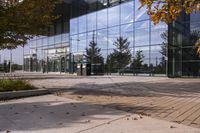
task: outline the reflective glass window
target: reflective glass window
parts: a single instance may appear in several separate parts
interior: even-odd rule
[[[41,47],[42,45],[42,39],[37,39],[37,47]]]
[[[162,52],[162,45],[158,45],[156,46],[151,46],[151,63],[154,67],[155,66],[161,65],[162,62],[164,64],[166,60],[165,59],[164,57],[164,61],[162,57],[166,56],[161,54]]]
[[[132,0],[131,2],[127,2],[123,4],[121,4],[121,24],[129,23],[134,21],[134,16],[133,18],[134,14],[134,7],[133,3],[134,3]]]
[[[167,38],[164,38],[161,36],[166,35],[166,37],[167,37],[167,33],[168,35],[167,30],[167,25],[163,23],[159,23],[158,25],[152,25],[151,30],[151,45],[163,44],[161,43],[168,41],[165,39],[169,39]]]
[[[37,42],[38,41],[34,40],[33,39],[31,47],[33,48],[37,47]]]
[[[136,29],[135,32],[135,46],[142,46],[149,45],[149,29]]]
[[[88,31],[91,31],[96,30],[96,15],[97,17],[96,13],[97,12],[89,14],[87,16],[87,25]]]
[[[94,32],[88,32],[87,35],[87,47],[88,47],[91,41],[95,41],[96,43],[96,31],[92,31]]]
[[[78,19],[76,17],[75,19],[71,19],[70,22],[70,33],[71,35],[79,33],[78,32]]]
[[[150,62],[149,57],[149,50],[150,50],[149,46],[144,46],[146,47],[135,47],[135,53],[136,55],[137,51],[142,51],[142,53],[141,53],[144,57],[142,64],[146,64],[149,65],[149,60]]]
[[[30,54],[30,50],[29,45],[30,47],[29,41],[24,47],[24,54]]]
[[[78,47],[78,51],[85,51],[86,47],[86,33],[82,33],[84,34],[79,34],[79,38]]]
[[[63,33],[70,32],[69,30],[69,26],[70,26],[68,21],[67,20],[63,22]]]
[[[69,42],[69,34],[67,33],[63,34],[62,35],[62,42]]]
[[[119,20],[120,16],[120,6],[116,6],[114,7],[108,8],[108,25],[109,27],[117,25],[119,25],[120,19]]]
[[[104,63],[106,63],[107,57],[107,55],[108,51],[106,50],[101,50],[101,54],[104,59]]]
[[[79,17],[78,24],[79,24],[78,28],[79,26],[79,33],[87,32],[86,31],[87,27],[86,22],[86,15]]]
[[[97,33],[97,43],[98,47],[102,49],[103,51],[103,49],[107,49],[108,38],[107,37],[107,29],[102,29],[104,30],[98,30]]]
[[[14,63],[15,64],[21,64],[22,66],[23,62],[23,54],[22,50],[23,52],[23,47],[19,46],[21,47],[17,47],[17,48],[12,50],[12,60]],[[7,52],[7,54],[8,54],[8,53]]]
[[[113,46],[114,42],[118,39],[116,38],[119,38],[120,35],[119,31],[119,27],[117,26],[118,27],[109,28],[108,31],[108,48],[111,49],[115,48],[114,44]]]
[[[60,21],[59,20],[56,24],[56,34],[61,34],[62,30],[62,22]]]
[[[49,37],[49,43],[50,45],[55,44],[54,36],[50,36],[52,37]]]
[[[134,42],[133,37],[133,23],[129,23],[131,24],[122,25],[121,28],[121,37],[125,38],[123,39],[128,39],[129,43],[130,41],[129,47],[133,47],[133,40]]]
[[[143,21],[141,22],[135,23],[135,46],[142,46],[149,45],[149,39],[150,35],[149,31],[150,33],[149,26],[149,21]]]
[[[135,0],[135,21],[139,21],[149,19],[149,15],[147,14],[146,7],[145,6],[139,9],[139,8],[141,5],[139,1],[140,0]]]
[[[44,37],[42,41],[43,45],[44,46],[48,45],[48,37]]]
[[[97,14],[97,28],[100,29],[108,27],[107,26],[107,9],[103,9],[105,10],[98,11]]]
[[[62,35],[56,35],[55,38],[55,43],[61,43],[62,37],[61,39]]]
[[[70,41],[71,39],[71,50],[74,54],[74,52],[78,52],[78,40],[79,42],[78,37],[77,35],[73,35],[75,36],[71,36]]]
[[[118,3],[122,0],[109,0],[109,5],[111,6],[118,5]]]

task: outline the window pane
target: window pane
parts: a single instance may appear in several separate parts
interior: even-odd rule
[[[97,43],[98,47],[102,49],[103,51],[103,49],[107,49],[107,41],[108,43],[107,36],[107,29],[105,29],[97,31]]]
[[[146,8],[145,6],[140,9],[139,8],[141,5],[139,1],[140,0],[135,0],[135,21],[139,21],[149,19],[149,17],[147,13]]]
[[[42,41],[43,45],[44,46],[48,45],[48,37],[44,37]]]
[[[108,25],[109,27],[117,25],[119,25],[119,24],[120,18],[119,20],[120,16],[119,18],[120,12],[119,8],[120,9],[119,7],[121,6],[114,6],[116,7],[112,7],[108,9]]]
[[[75,19],[71,19],[70,22],[70,33],[71,35],[79,33],[78,32],[78,19],[77,18]]]
[[[149,21],[143,21],[141,22],[135,23],[135,46],[142,46],[149,45],[149,35],[150,37],[149,30]]]
[[[129,23],[134,21],[134,16],[133,18],[134,12],[134,7],[133,2],[126,2],[128,3],[121,4],[121,24]]]
[[[141,53],[144,57],[142,64],[144,65],[145,64],[149,66],[149,46],[144,46],[146,47],[135,47],[135,53],[136,55],[137,51],[142,51],[142,53]]]
[[[49,38],[49,44],[51,45],[55,43],[54,40],[54,36],[50,37]]]
[[[90,13],[92,14],[88,14],[87,19],[87,25],[88,31],[91,31],[96,30],[96,13]]]
[[[129,47],[133,47],[133,23],[125,25],[123,25],[121,27],[121,35],[124,39],[128,39],[129,43],[130,41]]]
[[[120,35],[119,31],[119,27],[112,27],[114,28],[109,28],[108,31],[108,37],[109,35],[108,44],[108,48],[111,49],[115,48],[115,46],[113,44],[117,39]]]
[[[79,33],[86,32],[86,16],[83,16],[79,17],[79,21],[78,19],[79,23],[78,21],[79,25]]]
[[[63,34],[62,35],[62,42],[69,42],[69,34],[67,33]]]
[[[96,32],[94,31],[92,32],[88,32],[87,35],[87,47],[88,47],[91,41],[95,41],[96,43]]]
[[[158,25],[153,25],[152,23],[151,32],[151,45],[153,45],[162,44],[162,43],[167,41],[168,37],[167,36],[168,32],[167,34],[167,25],[163,23],[159,23]],[[161,37],[163,36],[161,35],[166,35],[166,38],[165,39]]]
[[[42,45],[42,39],[37,39],[37,47],[41,47]]]
[[[107,26],[107,9],[102,10],[97,12],[97,18],[98,16],[97,21],[97,28],[100,29],[108,27]]]
[[[83,34],[79,34],[79,40],[78,51],[85,51],[86,47],[86,34],[85,33]]]
[[[71,48],[72,52],[78,52],[78,36],[76,34],[75,36],[71,36]]]
[[[57,35],[56,37],[55,35],[55,43],[61,43],[61,35]]]

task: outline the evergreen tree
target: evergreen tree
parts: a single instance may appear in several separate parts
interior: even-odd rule
[[[112,67],[117,68],[121,68],[119,69],[123,68],[129,64],[130,64],[131,60],[131,52],[129,47],[130,43],[127,38],[125,40],[123,37],[119,37],[114,43],[113,45],[116,47],[114,50],[115,51],[108,56],[108,61],[107,61],[110,65],[112,69]]]
[[[104,60],[100,52],[101,52],[101,48],[98,48],[98,47],[95,41],[94,40],[90,42],[89,47],[90,48],[86,48],[86,55],[85,55],[87,62],[92,63],[90,64],[95,64],[99,63],[103,64]]]
[[[144,51],[139,50],[138,52],[137,50],[135,57],[134,57],[132,65],[131,65],[133,69],[138,68],[140,68],[144,65],[142,65],[144,57],[145,57],[142,52]]]

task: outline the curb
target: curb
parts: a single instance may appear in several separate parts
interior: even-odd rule
[[[47,90],[45,89],[38,89],[36,90],[30,90],[22,91],[8,92],[0,92],[0,100],[8,100],[12,99],[21,98],[35,96],[46,95],[51,93]]]

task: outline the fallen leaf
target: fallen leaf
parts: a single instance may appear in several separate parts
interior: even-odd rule
[[[82,116],[86,116],[85,112],[84,112],[80,115]]]
[[[80,97],[80,99],[84,97],[80,96],[78,96],[79,99]]]
[[[6,130],[6,133],[11,133],[11,131],[10,130]]]
[[[176,127],[171,125],[170,128],[176,128]]]
[[[137,118],[133,118],[133,120],[139,120]]]
[[[57,123],[57,125],[63,125],[63,123]]]
[[[87,120],[86,123],[92,122],[91,121],[91,120]]]

